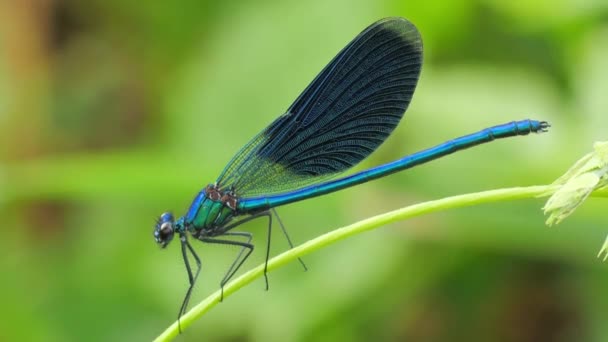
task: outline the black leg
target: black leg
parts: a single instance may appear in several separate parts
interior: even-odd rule
[[[230,245],[239,246],[243,247],[243,248],[230,268],[228,273],[224,277],[221,283],[221,294],[220,301],[223,301],[223,288],[226,283],[231,279],[241,266],[250,255],[254,249],[254,245],[248,242],[244,242],[218,239],[205,237],[202,237],[198,240],[209,243],[215,244]],[[246,248],[248,250],[244,257],[239,261],[240,256]],[[235,234],[238,233],[243,233],[241,232],[234,232],[230,234],[225,233],[224,235],[237,235],[246,236],[241,234]]]
[[[291,249],[294,247],[292,242],[278,214],[274,208],[271,208],[273,214],[274,214],[278,221],[283,233],[286,238]],[[307,266],[305,264],[302,259],[298,257],[299,262],[300,262],[306,272],[308,270]]]
[[[268,227],[267,244],[265,264],[264,270],[264,274],[266,289],[267,290],[269,289],[269,285],[267,273],[267,267],[269,258],[272,227],[272,216],[269,211],[265,211],[253,215],[232,224],[227,226],[223,228],[224,235],[228,235],[226,232],[240,225],[257,218],[264,216],[268,217],[269,222]],[[239,268],[242,263],[239,264]],[[247,256],[251,253],[250,252]]]
[[[270,251],[270,247],[272,230],[272,216],[269,211],[268,213],[267,211],[268,221],[269,219],[268,228],[267,241],[266,256],[264,270],[264,275],[266,287],[266,291],[268,291],[269,287],[267,273],[267,269]]]
[[[179,236],[180,237],[183,260],[186,268],[190,284],[185,297],[182,303],[180,310],[178,314],[178,326],[180,334],[181,332],[181,324],[180,320],[187,308],[189,300],[191,296],[192,291],[201,269],[201,263],[200,259],[191,246],[188,242],[185,234]],[[188,249],[194,258],[197,265],[197,269],[195,274],[193,275],[187,254]]]
[[[230,232],[230,230],[254,219],[264,216],[268,217],[268,229],[266,255],[264,271],[266,290],[269,290],[269,285],[267,273],[268,262],[270,254],[270,247],[272,231],[272,216],[270,211],[265,211],[250,216],[226,226],[219,231],[216,236],[243,236],[248,238],[247,242],[234,241],[230,240],[225,240],[208,237],[197,237],[200,241],[216,244],[233,245],[242,247],[239,253],[220,283],[221,287],[221,294],[220,301],[223,301],[223,287],[236,273],[253,251],[254,246],[251,242],[252,238],[252,234],[244,232]],[[273,207],[272,211],[277,218],[290,247],[293,248],[293,244],[283,224]],[[299,257],[298,259],[306,271],[307,267]],[[248,250],[244,257],[242,256],[246,249]]]
[[[232,223],[226,226],[221,229],[221,233],[217,235],[221,235],[228,231],[245,223],[253,220],[258,218],[262,216],[266,216],[268,215],[268,211],[264,211],[264,212],[254,214]]]
[[[236,258],[231,265],[229,269],[226,273],[224,277],[221,282],[221,284],[226,284],[227,282],[226,278],[233,270],[235,266],[240,259],[244,252],[247,248],[246,247],[242,247],[239,253]],[[247,238],[247,241],[244,243],[250,244],[253,236],[251,233],[247,232],[227,232],[222,235],[235,236],[242,236]]]

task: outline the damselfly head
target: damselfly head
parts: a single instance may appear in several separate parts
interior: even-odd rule
[[[173,238],[175,231],[174,222],[174,218],[173,213],[167,212],[162,214],[155,225],[154,234],[155,241],[163,248],[165,248]]]

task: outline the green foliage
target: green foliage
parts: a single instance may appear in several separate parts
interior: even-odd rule
[[[169,208],[180,216],[198,190],[215,179],[225,164],[246,141],[282,113],[329,60],[364,27],[383,16],[404,16],[419,26],[425,46],[424,66],[412,105],[392,137],[359,168],[373,166],[469,132],[510,120],[529,118],[551,121],[552,129],[548,134],[491,143],[396,175],[332,195],[280,208],[279,212],[295,242],[307,241],[344,224],[427,200],[488,189],[550,183],[595,141],[606,141],[608,58],[608,10],[602,1],[562,2],[336,0],[239,2],[180,1],[149,4],[98,0],[83,2],[67,0],[33,8],[29,2],[0,3],[0,213],[2,218],[0,341],[151,340],[175,319],[188,282],[177,245],[159,251],[152,238],[153,219]],[[608,302],[606,265],[594,258],[607,226],[605,199],[591,198],[556,229],[543,227],[540,200],[526,200],[471,207],[397,223],[306,255],[308,273],[292,262],[270,274],[270,292],[264,293],[262,280],[240,290],[184,332],[187,340],[333,341],[337,340],[484,341],[560,340],[605,341],[608,337],[604,322]],[[203,259],[203,271],[191,302],[196,303],[217,289],[220,280],[237,250],[194,244]],[[244,270],[263,262],[264,225],[253,223],[246,228],[255,235],[256,250]],[[284,252],[288,243],[273,235],[272,256]]]

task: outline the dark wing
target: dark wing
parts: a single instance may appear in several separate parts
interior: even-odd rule
[[[414,24],[402,18],[385,18],[371,25],[346,46],[321,72],[297,99],[287,111],[256,136],[236,154],[216,182],[221,189],[233,188],[238,196],[247,197],[289,191],[327,179],[354,166],[374,151],[391,133],[398,124],[410,102],[418,80],[422,62],[422,40]]]

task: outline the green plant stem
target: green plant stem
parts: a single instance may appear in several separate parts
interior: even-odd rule
[[[273,258],[268,261],[268,273],[296,259],[321,248],[360,233],[374,229],[387,224],[428,213],[454,208],[464,207],[478,204],[519,199],[548,196],[559,188],[554,185],[519,187],[486,191],[475,193],[454,196],[413,205],[369,218],[341,228],[336,229],[304,243]],[[218,303],[220,298],[220,289],[199,303],[181,318],[181,329],[184,330]],[[228,297],[241,288],[263,275],[264,264],[261,264],[224,286],[224,298]],[[176,321],[157,337],[155,341],[169,341],[178,335],[178,325]],[[608,194],[607,190],[597,191],[597,195],[604,197]]]

